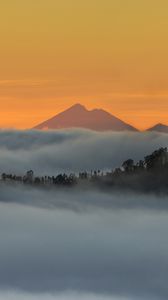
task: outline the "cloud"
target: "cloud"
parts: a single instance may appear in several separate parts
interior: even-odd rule
[[[58,80],[27,80],[29,79],[25,80],[21,79],[23,80],[0,80],[0,87],[3,88],[22,88],[39,87],[41,88],[45,86],[53,86],[60,85],[60,81],[58,85]]]
[[[34,189],[20,191],[20,187],[16,186],[15,190],[6,188],[6,192],[1,189],[0,215],[0,291],[24,291],[26,300],[43,295],[44,299],[48,299],[46,295],[52,299],[52,294],[58,299],[63,292],[62,299],[70,299],[73,291],[87,299],[101,299],[142,299],[146,300],[153,299],[167,299],[168,295],[167,281],[168,271],[166,262],[168,250],[167,229],[168,223],[167,210],[146,209],[145,206],[139,207],[125,207],[130,200],[131,195],[113,195],[99,194],[94,191],[83,192],[79,191],[73,192],[44,193],[38,192]],[[137,200],[134,194],[134,200],[142,203],[149,202],[152,209],[152,197],[142,195]],[[161,199],[161,203],[166,200]]]
[[[0,293],[0,300],[35,300],[39,299],[44,300],[80,300],[78,299],[85,300],[128,300],[128,299],[121,297],[102,296],[91,294],[71,293],[73,292],[68,293],[64,293],[58,294],[60,293],[46,294],[33,294],[13,291],[11,292],[6,292]]]
[[[58,209],[64,209],[80,213],[87,213],[99,210],[133,210],[140,209],[138,210],[160,211],[168,211],[167,194],[158,196],[157,194],[146,194],[127,191],[121,192],[123,191],[108,190],[106,191],[97,189],[96,187],[92,188],[84,186],[72,188],[66,188],[48,187],[50,188],[33,187],[20,184],[6,184],[1,183],[0,186],[1,195],[0,198],[0,203],[7,203],[20,204],[33,207],[53,210]]]
[[[111,132],[107,133],[99,133],[81,130],[70,130],[68,131],[51,131],[47,132],[33,131],[0,131],[0,170],[7,172],[13,172],[22,173],[29,169],[33,169],[36,174],[41,174],[45,175],[47,173],[53,175],[62,172],[74,171],[76,172],[84,170],[98,169],[107,170],[121,165],[124,160],[131,157],[136,160],[142,159],[145,155],[162,146],[167,146],[167,134],[147,133],[115,133]]]
[[[93,189],[41,189],[18,185],[5,185],[0,183],[0,299],[20,300],[51,299],[66,300],[86,299],[93,300],[139,300],[168,299],[167,279],[168,275],[168,241],[167,237],[168,219],[168,209],[167,198],[162,196],[127,193],[106,192]],[[124,159],[131,157],[137,160],[159,147],[167,145],[167,136],[154,133],[107,133],[101,134],[88,131],[70,131],[48,132],[26,131],[0,131],[0,170],[21,173],[32,167],[36,173],[49,173],[53,174],[72,170],[77,171],[84,169],[97,168],[104,169],[120,165]]]

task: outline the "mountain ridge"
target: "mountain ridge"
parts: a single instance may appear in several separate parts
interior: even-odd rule
[[[157,123],[157,124],[153,126],[146,130],[149,131],[153,131],[165,133],[168,133],[168,125],[166,125],[161,123]]]
[[[117,131],[138,131],[136,128],[116,117],[108,112],[102,109],[97,109],[89,110],[84,106],[79,103],[77,103],[60,113],[41,123],[35,126],[33,129],[37,129],[41,130],[46,129],[58,129],[79,128],[88,129],[98,131],[104,131],[108,130]]]

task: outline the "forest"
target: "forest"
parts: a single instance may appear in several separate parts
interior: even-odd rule
[[[22,176],[14,174],[1,173],[1,183],[18,183],[41,187],[40,186],[48,187],[52,186],[59,187],[75,187],[77,186],[86,188],[87,187],[96,187],[100,189],[112,189],[121,190],[125,189],[140,192],[149,192],[168,193],[168,149],[163,147],[156,150],[149,155],[145,156],[143,160],[136,162],[131,158],[124,161],[121,166],[114,169],[110,171],[106,172],[99,170],[83,171],[78,174],[73,173],[67,174],[59,174],[51,176],[46,175],[44,176],[35,176],[33,170],[27,171],[25,175]]]

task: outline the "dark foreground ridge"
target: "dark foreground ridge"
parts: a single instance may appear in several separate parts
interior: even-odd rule
[[[30,185],[36,187],[83,187],[87,188],[94,187],[105,190],[114,189],[120,191],[127,190],[146,193],[151,192],[160,193],[164,193],[168,194],[168,152],[167,148],[160,148],[144,158],[144,160],[140,160],[136,164],[131,158],[123,162],[122,166],[111,171],[105,173],[100,170],[96,170],[88,172],[85,171],[78,174],[59,174],[55,176],[48,176],[36,177],[32,170],[28,171],[25,176],[20,176],[9,174],[3,173],[1,176],[1,183],[10,184],[15,183],[19,183],[23,185]]]

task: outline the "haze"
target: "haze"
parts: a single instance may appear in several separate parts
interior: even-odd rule
[[[167,299],[168,295],[167,281],[168,269],[166,264],[168,252],[167,232],[168,220],[168,206],[165,206],[165,198],[131,194],[114,194],[98,193],[94,191],[81,192],[72,190],[53,193],[49,191],[45,193],[35,189],[27,188],[1,186],[0,217],[0,234],[1,238],[0,259],[0,299],[11,300],[19,299],[30,300],[38,299],[53,300],[75,300],[79,299],[86,300],[131,300]]]
[[[24,174],[28,170],[33,169],[36,175],[44,174],[54,175],[60,172],[73,172],[90,171],[95,169],[99,169],[105,171],[121,166],[123,161],[129,158],[133,158],[136,162],[159,147],[167,147],[167,134],[163,134],[152,132],[144,132],[146,133],[134,132],[125,133],[103,132],[103,133],[84,130],[71,130],[49,131],[0,131],[0,168],[1,172]]]
[[[75,300],[79,299],[84,300],[166,300],[168,296],[167,278],[168,274],[168,267],[166,263],[168,258],[168,241],[167,237],[168,217],[168,209],[167,196],[150,193],[143,194],[143,189],[137,193],[107,190],[101,190],[87,186],[83,188],[46,188],[0,181],[0,188],[1,192],[0,203],[0,299],[11,300],[33,300],[37,299],[52,300]],[[0,171],[4,172],[24,175],[27,170],[33,169],[36,175],[48,174],[55,175],[61,172],[78,172],[83,170],[100,169],[105,171],[121,165],[124,160],[130,158],[138,160],[150,153],[159,146],[167,146],[167,134],[148,132],[143,133],[137,132],[121,133],[106,132],[102,133],[83,130],[49,131],[5,131],[0,131]]]
[[[168,0],[3,0],[0,6],[0,177],[0,300],[168,300],[168,295],[168,203],[167,199],[168,95]]]

